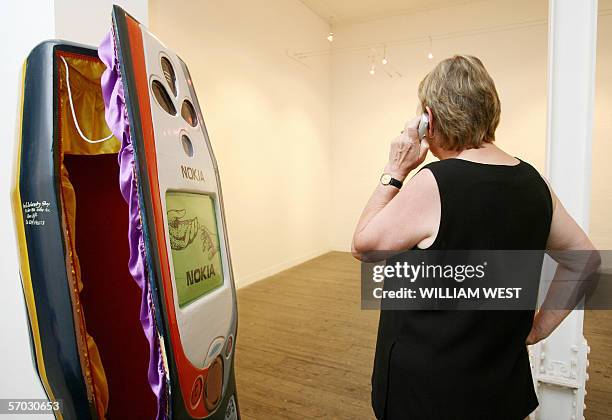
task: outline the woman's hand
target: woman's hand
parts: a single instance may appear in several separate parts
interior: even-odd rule
[[[533,345],[539,342],[543,339],[544,339],[549,335],[545,333],[545,332],[541,330],[540,326],[534,323],[530,332],[526,340],[526,344],[529,345]]]
[[[571,311],[567,309],[540,309],[535,316],[533,321],[531,330],[526,340],[526,344],[531,345],[535,344],[548,337]]]
[[[403,181],[409,173],[424,161],[430,146],[426,139],[419,140],[417,128],[421,117],[417,117],[406,123],[405,127],[401,134],[391,142],[389,157],[389,161],[385,168],[385,173],[388,173],[397,179]]]

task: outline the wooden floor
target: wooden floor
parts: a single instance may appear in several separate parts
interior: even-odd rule
[[[236,370],[239,404],[244,420],[259,419],[373,419],[370,406],[370,379],[378,316],[377,311],[361,311],[360,306],[360,288],[359,263],[346,253],[332,252],[239,290],[238,295],[239,325],[236,359]]]
[[[589,360],[587,389],[585,418],[588,420],[607,420],[612,419],[612,311],[597,310],[599,311],[586,311],[585,315],[584,330],[584,334],[591,349],[588,359]]]
[[[370,403],[370,379],[378,318],[377,311],[361,311],[360,306],[360,265],[348,253],[332,252],[244,288],[238,290],[239,326],[236,359],[236,370],[238,393],[242,417],[246,420],[293,419],[373,419]],[[586,420],[612,419],[612,317],[609,312],[599,311],[586,314],[585,333],[591,347]]]

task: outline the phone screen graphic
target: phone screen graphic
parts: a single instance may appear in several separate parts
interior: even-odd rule
[[[168,191],[166,195],[167,221],[172,255],[174,275],[178,297],[179,307],[183,308],[221,286],[224,280],[220,252],[220,248],[215,210],[213,199],[208,195],[202,194]]]

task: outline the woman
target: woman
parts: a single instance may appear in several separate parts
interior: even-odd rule
[[[420,83],[418,93],[421,108],[429,117],[429,126],[422,141],[417,132],[419,117],[406,124],[404,131],[391,144],[389,158],[379,185],[368,202],[357,225],[352,246],[354,256],[362,260],[370,251],[383,250],[397,251],[409,249],[590,250],[594,248],[588,237],[570,216],[542,178],[532,166],[506,153],[493,143],[500,116],[500,103],[493,81],[479,59],[472,56],[455,56],[439,63]],[[372,403],[377,419],[525,419],[537,406],[526,345],[536,343],[549,335],[570,311],[542,311],[534,317],[534,311],[381,311],[372,385]],[[408,175],[424,161],[429,150],[440,160],[425,166],[401,187]]]

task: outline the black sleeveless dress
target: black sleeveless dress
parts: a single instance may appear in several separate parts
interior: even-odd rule
[[[372,404],[377,419],[450,420],[524,420],[539,404],[534,390],[525,340],[531,329],[534,311],[422,311],[382,310],[380,316],[372,383]],[[441,212],[439,232],[430,249],[485,250],[545,250],[552,217],[552,200],[547,184],[533,167],[522,161],[516,166],[482,164],[459,159],[447,159],[426,165],[435,177],[440,192]]]

